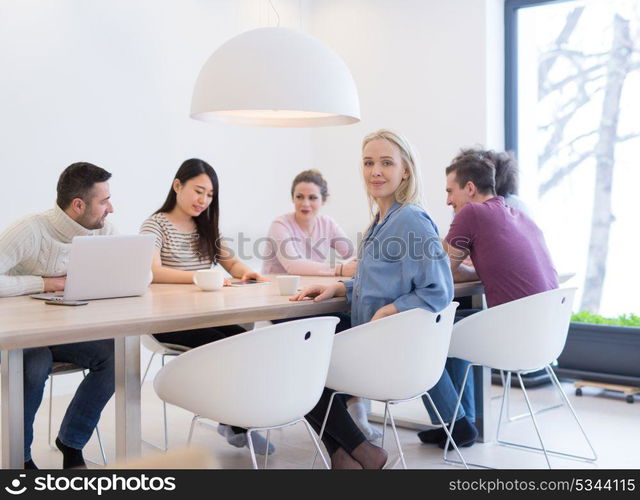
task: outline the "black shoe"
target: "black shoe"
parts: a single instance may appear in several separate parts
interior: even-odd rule
[[[65,445],[61,442],[59,438],[56,438],[55,444],[62,453],[63,455],[63,469],[69,469],[73,468],[78,469],[85,469],[87,468],[82,454],[82,450],[71,448]]]
[[[474,424],[466,417],[457,420],[453,429],[452,437],[458,447],[468,447],[474,444],[478,437],[478,432]],[[445,436],[437,445],[442,449],[444,449],[447,441],[446,433]],[[448,450],[454,449],[452,444],[450,442]]]
[[[444,439],[446,439],[446,435],[445,431],[441,428],[437,428],[435,429],[431,429],[422,431],[417,434],[421,442],[428,444],[437,444]]]
[[[27,470],[38,470],[38,468],[31,458],[29,461],[24,462],[24,469]]]

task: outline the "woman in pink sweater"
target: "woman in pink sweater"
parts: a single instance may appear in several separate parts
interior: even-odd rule
[[[295,211],[278,217],[271,224],[268,235],[269,239],[266,250],[267,257],[263,264],[263,274],[280,274],[342,276],[351,277],[356,273],[356,259],[343,263],[328,263],[327,258],[332,247],[342,259],[351,259],[354,255],[354,246],[333,218],[319,213],[328,196],[327,183],[318,170],[306,170],[297,175],[292,184],[291,193]]]
[[[352,243],[334,220],[319,212],[329,196],[327,183],[319,171],[313,169],[304,171],[297,175],[292,183],[291,194],[295,211],[278,217],[273,222],[269,230],[266,258],[263,264],[262,274],[284,274],[351,277],[355,274],[357,263],[353,258],[355,251]],[[366,409],[361,398],[350,397],[347,402],[347,408],[351,416],[368,440],[377,440],[382,434],[368,423]],[[349,314],[331,314],[340,317],[340,322],[336,328],[336,333],[351,327]],[[339,263],[328,263],[327,258],[332,247],[342,259],[352,259],[347,262]],[[275,323],[287,320],[272,321]]]

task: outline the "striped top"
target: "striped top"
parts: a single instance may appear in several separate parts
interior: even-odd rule
[[[213,262],[207,257],[202,257],[198,250],[199,235],[196,230],[189,233],[185,233],[181,232],[170,222],[165,213],[156,213],[145,220],[140,229],[140,233],[145,234],[151,234],[155,236],[155,246],[160,252],[161,262],[163,266],[179,270],[188,271],[192,271],[211,268]]]

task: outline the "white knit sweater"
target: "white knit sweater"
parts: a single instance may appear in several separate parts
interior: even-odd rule
[[[74,236],[114,234],[113,226],[107,222],[103,228],[98,230],[88,230],[73,220],[55,204],[54,208],[42,213],[28,216],[16,222],[0,235],[0,297],[15,296],[42,292],[44,288],[43,277],[56,277],[66,275],[71,242]]]

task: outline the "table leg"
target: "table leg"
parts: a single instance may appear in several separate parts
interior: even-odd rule
[[[491,414],[491,369],[484,367],[474,367],[474,390],[476,410],[476,426],[479,432],[478,442],[489,442],[493,440],[493,431],[494,421]],[[477,294],[472,296],[472,309],[486,309],[486,303],[483,294]]]
[[[19,349],[9,351],[3,350],[1,354],[1,396],[2,438],[2,467],[6,469],[22,469],[24,465],[24,426],[23,389],[23,351]]]
[[[140,340],[139,335],[115,339],[116,401],[116,456],[118,460],[139,456],[141,452],[141,389],[140,378],[141,374],[140,365]]]
[[[495,423],[491,413],[491,369],[483,366],[477,366],[473,368],[474,376],[474,390],[476,410],[476,427],[479,433],[478,442],[490,442],[494,439]]]

